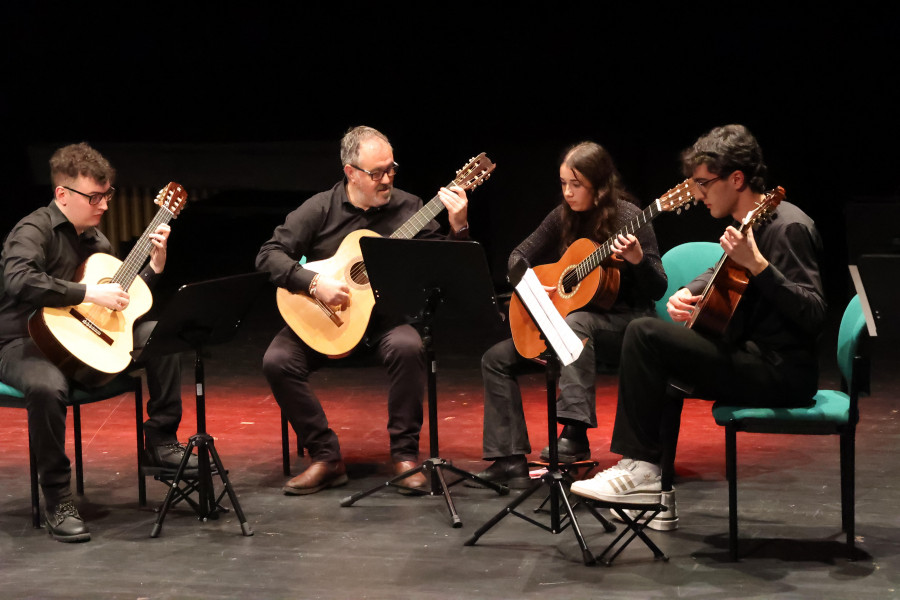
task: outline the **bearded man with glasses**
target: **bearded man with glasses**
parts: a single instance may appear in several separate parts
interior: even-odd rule
[[[0,259],[0,380],[22,391],[26,400],[29,432],[45,506],[44,519],[53,538],[65,542],[89,541],[90,533],[72,501],[70,461],[65,453],[66,409],[70,383],[53,362],[47,360],[29,336],[27,325],[29,314],[46,306],[61,307],[89,302],[116,311],[126,310],[130,295],[117,283],[85,283],[73,281],[79,267],[92,253],[111,253],[111,243],[97,227],[113,198],[115,170],[101,154],[84,142],[59,148],[50,159],[50,174],[54,189],[53,201],[22,219],[7,236]],[[144,425],[148,462],[152,465],[176,469],[184,457],[184,446],[178,443],[176,432],[182,416],[180,364],[177,354],[144,362],[150,396],[147,407],[148,419]],[[139,275],[150,287],[157,281],[165,266],[169,226],[162,223],[150,237],[150,260]],[[134,328],[135,355],[142,348],[156,323],[138,321]],[[190,457],[187,468],[197,469],[197,456]]]
[[[387,237],[404,224],[424,205],[420,198],[394,187],[394,179],[398,169],[388,137],[371,127],[360,126],[349,129],[340,143],[344,178],[328,190],[310,197],[291,213],[258,252],[256,269],[269,273],[272,283],[294,294],[304,294],[328,307],[346,307],[352,300],[350,287],[344,282],[306,268],[299,262],[304,256],[309,262],[332,258],[346,236],[363,228]],[[309,386],[309,376],[329,359],[306,344],[289,326],[279,331],[264,355],[263,368],[275,398],[312,459],[309,467],[282,487],[286,495],[307,495],[348,482],[337,434],[330,426],[319,400]],[[374,352],[387,369],[390,382],[388,394],[388,429],[395,476],[414,468],[418,462],[419,442],[427,377],[424,347],[418,332],[409,324],[383,323],[375,313],[366,332],[367,343],[361,343],[358,351]],[[441,236],[438,223],[431,219],[415,237],[419,239],[468,239],[467,198],[462,188],[441,188],[438,194],[448,213],[451,232]],[[427,480],[421,472],[399,481],[401,493],[427,492]]]

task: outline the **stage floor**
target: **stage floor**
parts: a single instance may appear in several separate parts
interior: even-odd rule
[[[873,361],[872,396],[863,399],[857,445],[856,532],[863,559],[847,561],[840,526],[838,443],[837,438],[738,436],[741,561],[729,563],[727,549],[727,489],[724,477],[724,433],[712,420],[709,403],[691,400],[686,403],[677,462],[677,497],[681,522],[677,531],[648,533],[670,559],[660,562],[637,540],[609,566],[586,567],[571,528],[555,535],[514,517],[506,517],[471,547],[463,546],[472,533],[512,500],[489,491],[456,486],[450,491],[464,526],[453,529],[443,496],[403,497],[389,487],[344,508],[340,500],[386,481],[388,469],[384,375],[377,369],[358,367],[324,368],[313,380],[341,442],[350,473],[349,485],[304,497],[283,496],[279,412],[260,370],[261,354],[278,325],[267,311],[246,324],[233,342],[210,348],[206,359],[208,425],[254,535],[244,537],[233,512],[203,523],[183,504],[170,510],[158,539],[149,538],[166,487],[149,478],[149,507],[138,506],[135,467],[133,399],[128,395],[82,408],[86,494],[77,502],[92,531],[92,542],[62,545],[30,525],[25,411],[0,408],[0,594],[5,598],[592,598],[883,598],[896,596],[900,580],[900,517],[897,506],[899,434],[897,352],[884,352]],[[438,357],[440,456],[469,471],[480,471],[482,404],[479,352],[457,352]],[[599,428],[590,432],[593,456],[604,469],[619,458],[607,452],[615,404],[615,376],[598,377]],[[547,442],[544,379],[538,374],[523,379],[534,457]],[[180,433],[183,440],[196,430],[192,356],[183,356],[185,413]],[[597,554],[613,540],[585,510],[577,513],[590,550]],[[837,384],[831,350],[824,357],[822,386]],[[306,463],[294,456],[293,474]],[[426,434],[420,445],[426,458],[429,440]],[[538,493],[523,508],[536,508]]]

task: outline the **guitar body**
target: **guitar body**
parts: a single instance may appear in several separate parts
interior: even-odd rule
[[[691,317],[687,323],[687,327],[709,336],[722,337],[749,283],[749,275],[745,268],[739,266],[726,256],[724,261],[716,272],[709,288],[697,303]]]
[[[277,305],[284,320],[305,343],[318,352],[336,358],[349,354],[361,340],[368,326],[375,300],[364,264],[359,242],[362,237],[379,237],[377,233],[367,230],[358,230],[347,235],[341,243],[335,255],[328,259],[306,263],[304,267],[317,273],[346,283],[351,290],[349,304],[345,310],[329,307],[333,314],[329,314],[315,299],[303,293],[295,294],[279,287],[276,292]]]
[[[28,321],[29,333],[39,348],[68,377],[90,387],[105,385],[132,362],[133,323],[152,307],[152,294],[143,280],[137,277],[128,290],[130,301],[128,307],[122,311],[115,311],[90,303],[64,307],[46,307],[35,312]],[[108,254],[97,253],[89,257],[76,271],[76,281],[88,284],[108,283],[122,264],[120,260]]]
[[[367,328],[375,302],[359,244],[361,237],[381,237],[377,233],[367,230],[358,230],[347,235],[341,243],[335,255],[328,259],[305,264],[305,268],[330,278],[344,282],[350,289],[349,305],[344,310],[326,305],[304,293],[293,294],[282,287],[276,290],[276,302],[283,319],[300,338],[313,349],[332,358],[339,358],[350,353],[362,339]],[[496,166],[482,153],[472,159],[457,173],[457,177],[446,187],[457,186],[470,191],[487,180]],[[445,207],[436,195],[432,200],[422,207],[389,237],[397,239],[411,239]]]
[[[569,288],[564,282],[564,277],[597,248],[598,244],[586,238],[575,240],[557,263],[537,266],[532,269],[543,286],[556,286],[556,292],[551,297],[552,302],[562,317],[585,306],[601,291],[595,304],[598,308],[607,309],[614,303],[618,293],[620,278],[619,269],[598,267],[589,273],[573,287]],[[546,343],[537,327],[519,298],[514,294],[511,299],[509,309],[509,321],[513,340],[519,354],[526,358],[536,358],[546,349]]]
[[[739,303],[749,284],[750,272],[736,263],[728,255],[723,255],[714,268],[713,276],[702,293],[686,326],[708,336],[721,337],[729,324]],[[766,193],[765,197],[748,213],[741,223],[739,231],[743,234],[769,217],[785,197],[785,189],[779,186]]]

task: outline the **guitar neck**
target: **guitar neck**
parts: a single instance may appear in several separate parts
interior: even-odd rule
[[[165,207],[161,207],[154,218],[137,241],[135,245],[113,277],[110,283],[119,283],[124,290],[128,290],[149,256],[152,248],[152,243],[150,239],[150,234],[156,231],[159,225],[166,224],[174,217],[173,213]]]
[[[445,208],[437,194],[389,237],[393,239],[411,239],[420,231]],[[453,183],[448,185],[454,185]]]
[[[612,245],[613,241],[620,235],[632,234],[655,218],[662,212],[659,199],[653,202],[637,216],[626,224],[627,225],[616,232],[593,252],[578,264],[574,271],[580,281],[594,270],[613,254]]]

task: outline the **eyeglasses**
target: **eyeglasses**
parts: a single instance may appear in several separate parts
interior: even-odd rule
[[[369,170],[364,169],[352,164],[350,166],[369,175],[373,181],[379,181],[386,175],[393,177],[396,173],[399,167],[399,165],[395,162],[386,170],[381,169]]]
[[[705,180],[694,179],[694,183],[703,191],[705,192],[708,185],[723,178],[722,176],[718,176],[713,178]]]
[[[104,199],[108,202],[111,200],[115,192],[115,188],[111,187],[105,192],[99,193],[87,194],[66,186],[60,186],[67,190],[76,193],[89,199],[90,205],[97,205]]]

